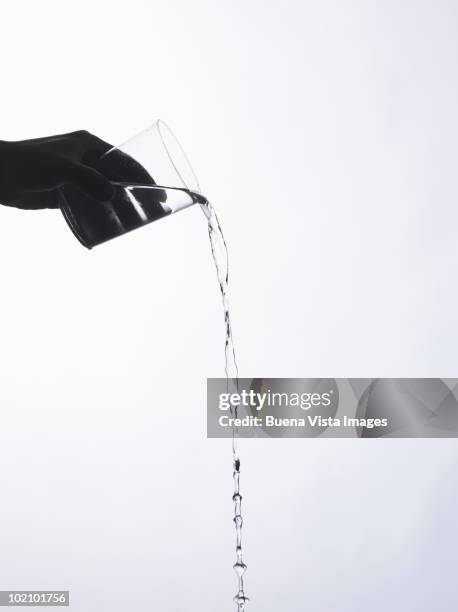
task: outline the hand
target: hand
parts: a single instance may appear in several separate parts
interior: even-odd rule
[[[67,134],[30,140],[13,142],[0,141],[0,203],[6,205],[28,210],[58,207],[57,189],[67,184],[71,185],[90,197],[100,201],[109,201],[113,195],[113,188],[109,180],[135,183],[154,184],[154,181],[144,168],[133,159],[117,150],[104,157],[102,156],[114,147],[86,131],[77,131]]]

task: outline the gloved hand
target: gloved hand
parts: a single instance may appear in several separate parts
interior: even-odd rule
[[[117,150],[103,157],[113,146],[86,131],[81,130],[67,134],[15,142],[0,141],[0,204],[26,209],[58,208],[57,188],[67,184],[72,185],[84,194],[101,201],[110,200],[113,195],[113,188],[109,180],[124,182],[154,184],[154,181],[144,168],[133,159]]]

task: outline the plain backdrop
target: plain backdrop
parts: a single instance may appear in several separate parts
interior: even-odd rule
[[[232,314],[241,376],[340,377],[457,377],[458,149],[457,4],[450,0],[221,1],[17,0],[2,3],[0,27],[1,87],[0,138],[13,140],[86,129],[116,145],[161,116],[177,132],[194,164],[202,186],[218,210],[230,249]],[[88,252],[78,244],[58,211],[25,212],[0,208],[0,589],[71,589],[71,606],[76,612],[142,610],[232,610],[235,590],[230,441],[205,439],[205,377],[223,375],[224,324],[204,217],[196,207]],[[252,612],[272,612],[282,609],[321,612],[448,611],[457,606],[456,566],[458,561],[458,452],[456,440],[246,440],[241,444],[245,524],[246,588]]]

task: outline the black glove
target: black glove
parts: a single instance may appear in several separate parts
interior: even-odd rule
[[[142,166],[129,156],[117,150],[103,157],[113,146],[86,131],[82,130],[66,134],[30,140],[13,142],[0,141],[0,203],[24,209],[58,208],[57,188],[67,184],[74,186],[84,194],[101,201],[111,200],[113,194],[113,188],[109,180],[124,182],[154,184],[154,181]]]

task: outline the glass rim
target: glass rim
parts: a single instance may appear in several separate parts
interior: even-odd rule
[[[183,147],[173,131],[167,123],[161,119],[158,119],[154,125],[155,125],[158,131],[161,141],[169,159],[176,172],[183,184],[187,189],[201,193],[201,190],[199,181],[192,165]],[[192,189],[186,182],[181,173],[165,141],[164,132],[168,132],[168,133],[175,143],[182,156],[195,183],[196,187]]]

